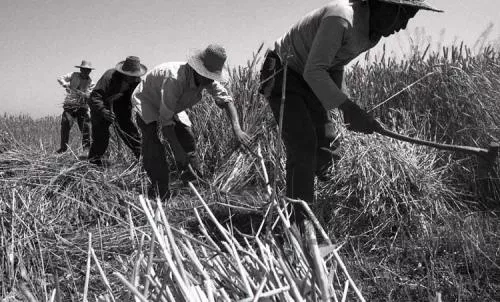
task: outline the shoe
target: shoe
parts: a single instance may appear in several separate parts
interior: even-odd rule
[[[159,197],[161,201],[165,201],[169,200],[172,196],[171,192],[168,188],[162,187],[158,188],[158,190],[156,186],[150,186],[147,191],[147,195],[149,199],[155,199],[158,197]]]
[[[108,159],[94,158],[89,160],[90,163],[95,165],[99,167],[105,168],[109,168],[113,166],[113,162]]]
[[[57,150],[56,153],[61,154],[67,151],[67,148],[61,148]]]

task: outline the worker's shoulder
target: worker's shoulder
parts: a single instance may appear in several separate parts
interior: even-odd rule
[[[96,87],[96,88],[103,89],[108,86],[112,84],[110,83],[114,80],[112,79],[119,79],[114,75],[119,73],[116,69],[112,68],[106,70],[99,79],[97,84]]]
[[[178,77],[179,72],[182,72],[184,65],[186,65],[186,62],[165,62],[156,66],[147,73],[152,76],[157,76],[174,78],[174,79]]]
[[[115,68],[111,68],[107,70],[103,73],[103,74],[101,78],[111,78],[114,74],[118,72]]]
[[[76,71],[71,71],[73,72],[70,72],[60,76],[59,78],[65,78],[66,80],[71,79],[80,75],[80,72]]]
[[[323,9],[323,17],[333,16],[342,18],[346,20],[350,23],[352,24],[353,20],[353,14],[354,14],[352,6],[349,2],[349,0],[336,0],[329,2]]]

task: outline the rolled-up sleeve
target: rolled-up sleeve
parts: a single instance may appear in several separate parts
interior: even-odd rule
[[[63,75],[57,78],[58,83],[62,86],[71,84],[70,83],[71,79],[73,73],[69,73],[65,75]]]
[[[225,105],[225,104],[233,102],[233,99],[229,94],[225,87],[220,83],[216,81],[214,81],[207,89],[207,91],[213,98],[217,106],[221,107],[222,109]]]
[[[345,101],[347,97],[335,83],[331,78],[329,72],[329,68],[331,67],[337,53],[342,46],[344,34],[349,25],[345,19],[334,16],[329,16],[322,19],[321,23],[316,34],[305,65],[303,76],[305,80],[309,85],[324,107],[329,110],[337,107]]]

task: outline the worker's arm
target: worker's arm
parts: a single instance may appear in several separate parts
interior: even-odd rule
[[[242,130],[240,125],[237,111],[232,98],[228,93],[224,86],[218,82],[214,81],[211,86],[207,89],[214,99],[215,102],[219,107],[224,109],[228,117],[232,127],[234,133],[237,139],[240,144],[244,144],[248,146],[250,144],[251,140],[250,136]]]
[[[114,115],[112,111],[107,108],[104,103],[105,98],[107,98],[109,93],[112,71],[108,70],[99,80],[90,95],[89,101],[89,105],[94,115],[95,114],[100,114],[102,117],[111,122],[114,120]]]
[[[348,28],[349,24],[345,19],[334,16],[330,16],[324,18],[321,22],[314,39],[304,68],[303,77],[320,101],[326,110],[336,108],[345,101],[347,100],[347,97],[335,83],[330,76],[329,71],[338,52],[342,45],[345,33]]]

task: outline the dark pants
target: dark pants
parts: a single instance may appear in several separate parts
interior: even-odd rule
[[[64,109],[61,119],[61,135],[60,150],[63,151],[67,150],[68,147],[70,131],[75,121],[76,121],[80,131],[82,135],[82,148],[90,148],[90,117],[86,108],[81,108],[79,109]]]
[[[114,109],[115,119],[115,131],[121,139],[130,149],[136,158],[139,159],[141,146],[141,140],[138,129],[132,120],[132,113],[131,109],[128,105],[127,107],[119,107]],[[111,122],[105,120],[101,113],[93,111],[91,115],[92,129],[92,143],[90,149],[88,158],[92,163],[100,165],[102,164],[102,158],[109,144]]]
[[[169,193],[169,166],[167,162],[164,146],[160,140],[158,133],[158,122],[153,122],[146,124],[138,114],[136,120],[142,135],[142,144],[143,166],[147,174],[151,181],[153,189],[158,190],[158,194],[162,197]],[[191,127],[185,125],[180,122],[176,122],[174,128],[175,133],[180,144],[187,156],[187,162],[177,162],[179,169],[186,169],[189,163],[195,171],[199,171],[199,164],[196,158],[196,143],[193,132]]]
[[[320,102],[301,75],[289,68],[287,72],[286,99],[284,105],[284,110],[282,136],[286,149],[287,160],[286,167],[286,193],[289,198],[301,199],[311,204],[314,198],[314,175],[319,168],[325,165],[331,165],[333,159],[331,153],[321,150],[321,147],[329,148],[337,135],[331,118]],[[273,86],[266,97],[276,120],[279,122],[279,116],[282,92],[283,72],[281,71],[275,77]],[[274,71],[281,69],[280,59],[271,52],[267,56],[261,72],[261,80],[269,77]],[[271,59],[275,60],[276,64],[268,64]],[[273,67],[270,71],[269,66]]]

